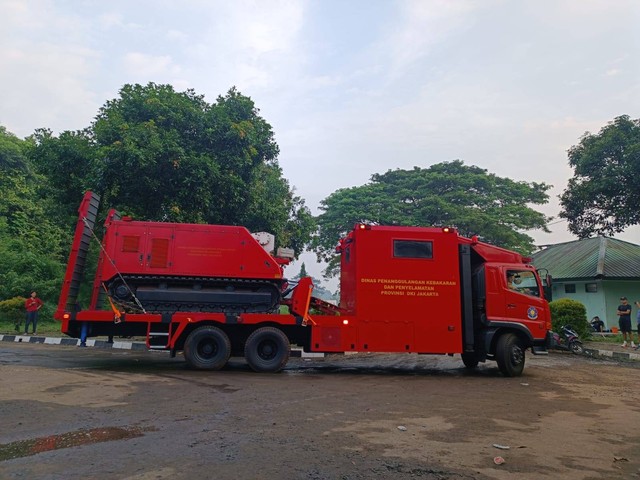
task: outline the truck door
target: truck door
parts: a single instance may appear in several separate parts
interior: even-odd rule
[[[528,324],[527,325],[533,333],[535,324],[545,323],[547,321],[545,301],[541,296],[541,287],[533,270],[521,267],[507,268],[503,268],[503,282],[506,287],[504,290],[504,320]]]
[[[171,272],[173,252],[172,246],[173,230],[171,227],[157,226],[153,226],[148,226],[146,230],[146,237],[145,246],[143,252],[143,267],[144,271],[150,274],[163,274]]]

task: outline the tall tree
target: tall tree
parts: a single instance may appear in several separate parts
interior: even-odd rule
[[[29,148],[32,142],[21,140],[0,126],[0,296],[0,300],[28,295],[30,289],[38,289],[40,296],[49,303],[55,301],[61,279],[63,257],[68,251],[62,228],[50,216],[46,210],[49,201],[42,197],[41,186],[45,183],[45,179],[34,171],[25,153]]]
[[[64,221],[65,217],[69,217],[69,222],[75,222],[80,195],[86,190],[97,187],[100,183],[101,170],[100,153],[93,140],[92,134],[89,129],[74,132],[66,131],[56,136],[48,129],[38,129],[32,136],[33,144],[27,153],[36,170],[47,180],[41,184],[42,198],[46,198],[53,207],[52,214]]]
[[[294,195],[277,162],[279,150],[271,127],[260,115],[253,101],[233,88],[210,105],[192,90],[177,93],[171,85],[124,85],[117,98],[106,102],[89,128],[79,132],[65,132],[56,138],[47,130],[37,131],[32,157],[42,172],[51,171],[52,180],[61,191],[53,194],[73,211],[84,189],[90,188],[101,194],[103,202],[137,218],[148,220],[243,225],[254,231],[260,230],[273,232],[279,245],[290,246],[300,252],[308,242],[315,225],[310,212],[302,199]]]
[[[569,165],[574,169],[574,174],[560,198],[562,207],[560,216],[568,220],[569,230],[581,238],[586,238],[596,234],[612,235],[640,222],[640,143],[640,119],[631,119],[627,114],[616,118],[601,129],[598,134],[585,133],[581,138],[579,144],[570,148],[568,152]]]
[[[477,234],[487,242],[529,254],[533,249],[533,239],[523,231],[537,229],[546,230],[547,217],[529,206],[548,202],[548,184],[532,182],[519,182],[497,176],[475,166],[467,166],[460,160],[436,164],[426,169],[415,167],[411,170],[391,170],[383,174],[374,174],[366,185],[336,191],[321,202],[322,213],[318,218],[319,230],[314,242],[314,249],[321,259],[331,261],[337,240],[348,232],[355,223],[413,226],[454,226],[465,236]],[[335,261],[330,266],[327,273],[335,273]]]

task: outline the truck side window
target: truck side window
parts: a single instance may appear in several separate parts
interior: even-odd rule
[[[539,297],[540,295],[540,289],[535,276],[532,271],[526,270],[518,271],[520,270],[508,270],[506,274],[506,282],[509,289],[522,294]]]
[[[393,240],[393,256],[396,258],[416,258],[429,259],[433,258],[433,245],[431,241],[400,240]]]

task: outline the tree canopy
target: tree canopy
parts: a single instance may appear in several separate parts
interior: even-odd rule
[[[268,231],[274,234],[279,245],[290,246],[299,254],[309,241],[314,224],[311,214],[301,198],[295,195],[277,163],[278,149],[271,126],[260,116],[252,100],[233,88],[211,105],[192,90],[177,93],[170,85],[124,85],[117,98],[106,102],[90,127],[78,132],[64,132],[57,137],[47,130],[36,130],[31,157],[41,173],[50,177],[50,184],[56,186],[49,194],[64,206],[64,212],[74,212],[83,190],[92,189],[101,195],[104,204],[140,219],[150,220],[235,225],[242,225],[254,231]]]
[[[560,216],[567,219],[569,230],[580,238],[586,238],[596,234],[611,235],[622,231],[629,226],[640,223],[640,134],[640,119],[631,120],[629,116],[625,115],[616,118],[601,129],[598,134],[585,133],[581,138],[579,144],[570,148],[568,152],[569,165],[574,169],[574,174],[560,198],[562,207]]]
[[[64,232],[64,227],[57,224],[51,217],[52,204],[42,193],[42,189],[47,180],[35,172],[26,154],[30,147],[31,142],[19,139],[0,126],[0,220],[0,300],[26,296],[31,289],[37,289],[42,297],[51,300],[57,297],[61,281],[63,258],[68,251],[68,238]]]
[[[233,88],[210,104],[192,90],[177,93],[170,85],[125,85],[116,98],[106,102],[91,125],[79,131],[65,131],[56,136],[50,129],[40,129],[24,141],[0,126],[0,301],[27,296],[31,289],[36,289],[50,311],[57,301],[80,201],[84,192],[90,188],[102,196],[103,214],[109,206],[142,220],[242,225],[253,231],[267,231],[274,234],[279,246],[292,247],[299,255],[310,241],[316,224],[309,210],[284,177],[277,158],[279,151],[271,126],[260,115],[253,101]]]
[[[357,223],[367,223],[385,225],[424,226],[447,226],[456,227],[462,235],[469,236],[477,234],[485,241],[528,254],[533,250],[533,239],[523,231],[537,229],[546,230],[547,217],[529,206],[543,204],[548,201],[547,190],[551,187],[543,183],[515,181],[488,173],[486,169],[465,165],[461,160],[436,164],[428,168],[415,167],[411,170],[390,170],[383,174],[374,174],[366,185],[338,190],[322,201],[320,207],[323,212],[318,218],[319,231],[314,241],[314,248],[319,257],[327,261],[331,261],[337,240],[345,235]]]

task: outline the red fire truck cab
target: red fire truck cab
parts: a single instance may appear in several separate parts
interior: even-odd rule
[[[183,352],[190,367],[215,370],[223,367],[231,356],[244,356],[254,371],[279,372],[288,361],[291,343],[309,352],[396,352],[428,354],[460,354],[466,368],[474,368],[481,362],[494,359],[503,375],[516,376],[522,374],[527,348],[535,354],[546,354],[551,326],[549,309],[538,272],[520,254],[460,236],[454,228],[357,225],[336,247],[341,256],[340,303],[337,307],[313,297],[311,280],[305,277],[293,286],[283,277],[283,267],[289,259],[276,255],[258,237],[239,227],[141,222],[121,218],[113,210],[108,215],[89,309],[77,307],[79,284],[98,207],[98,197],[89,191],[84,197],[56,316],[62,323],[62,331],[73,337],[105,335],[146,336],[148,348]]]

